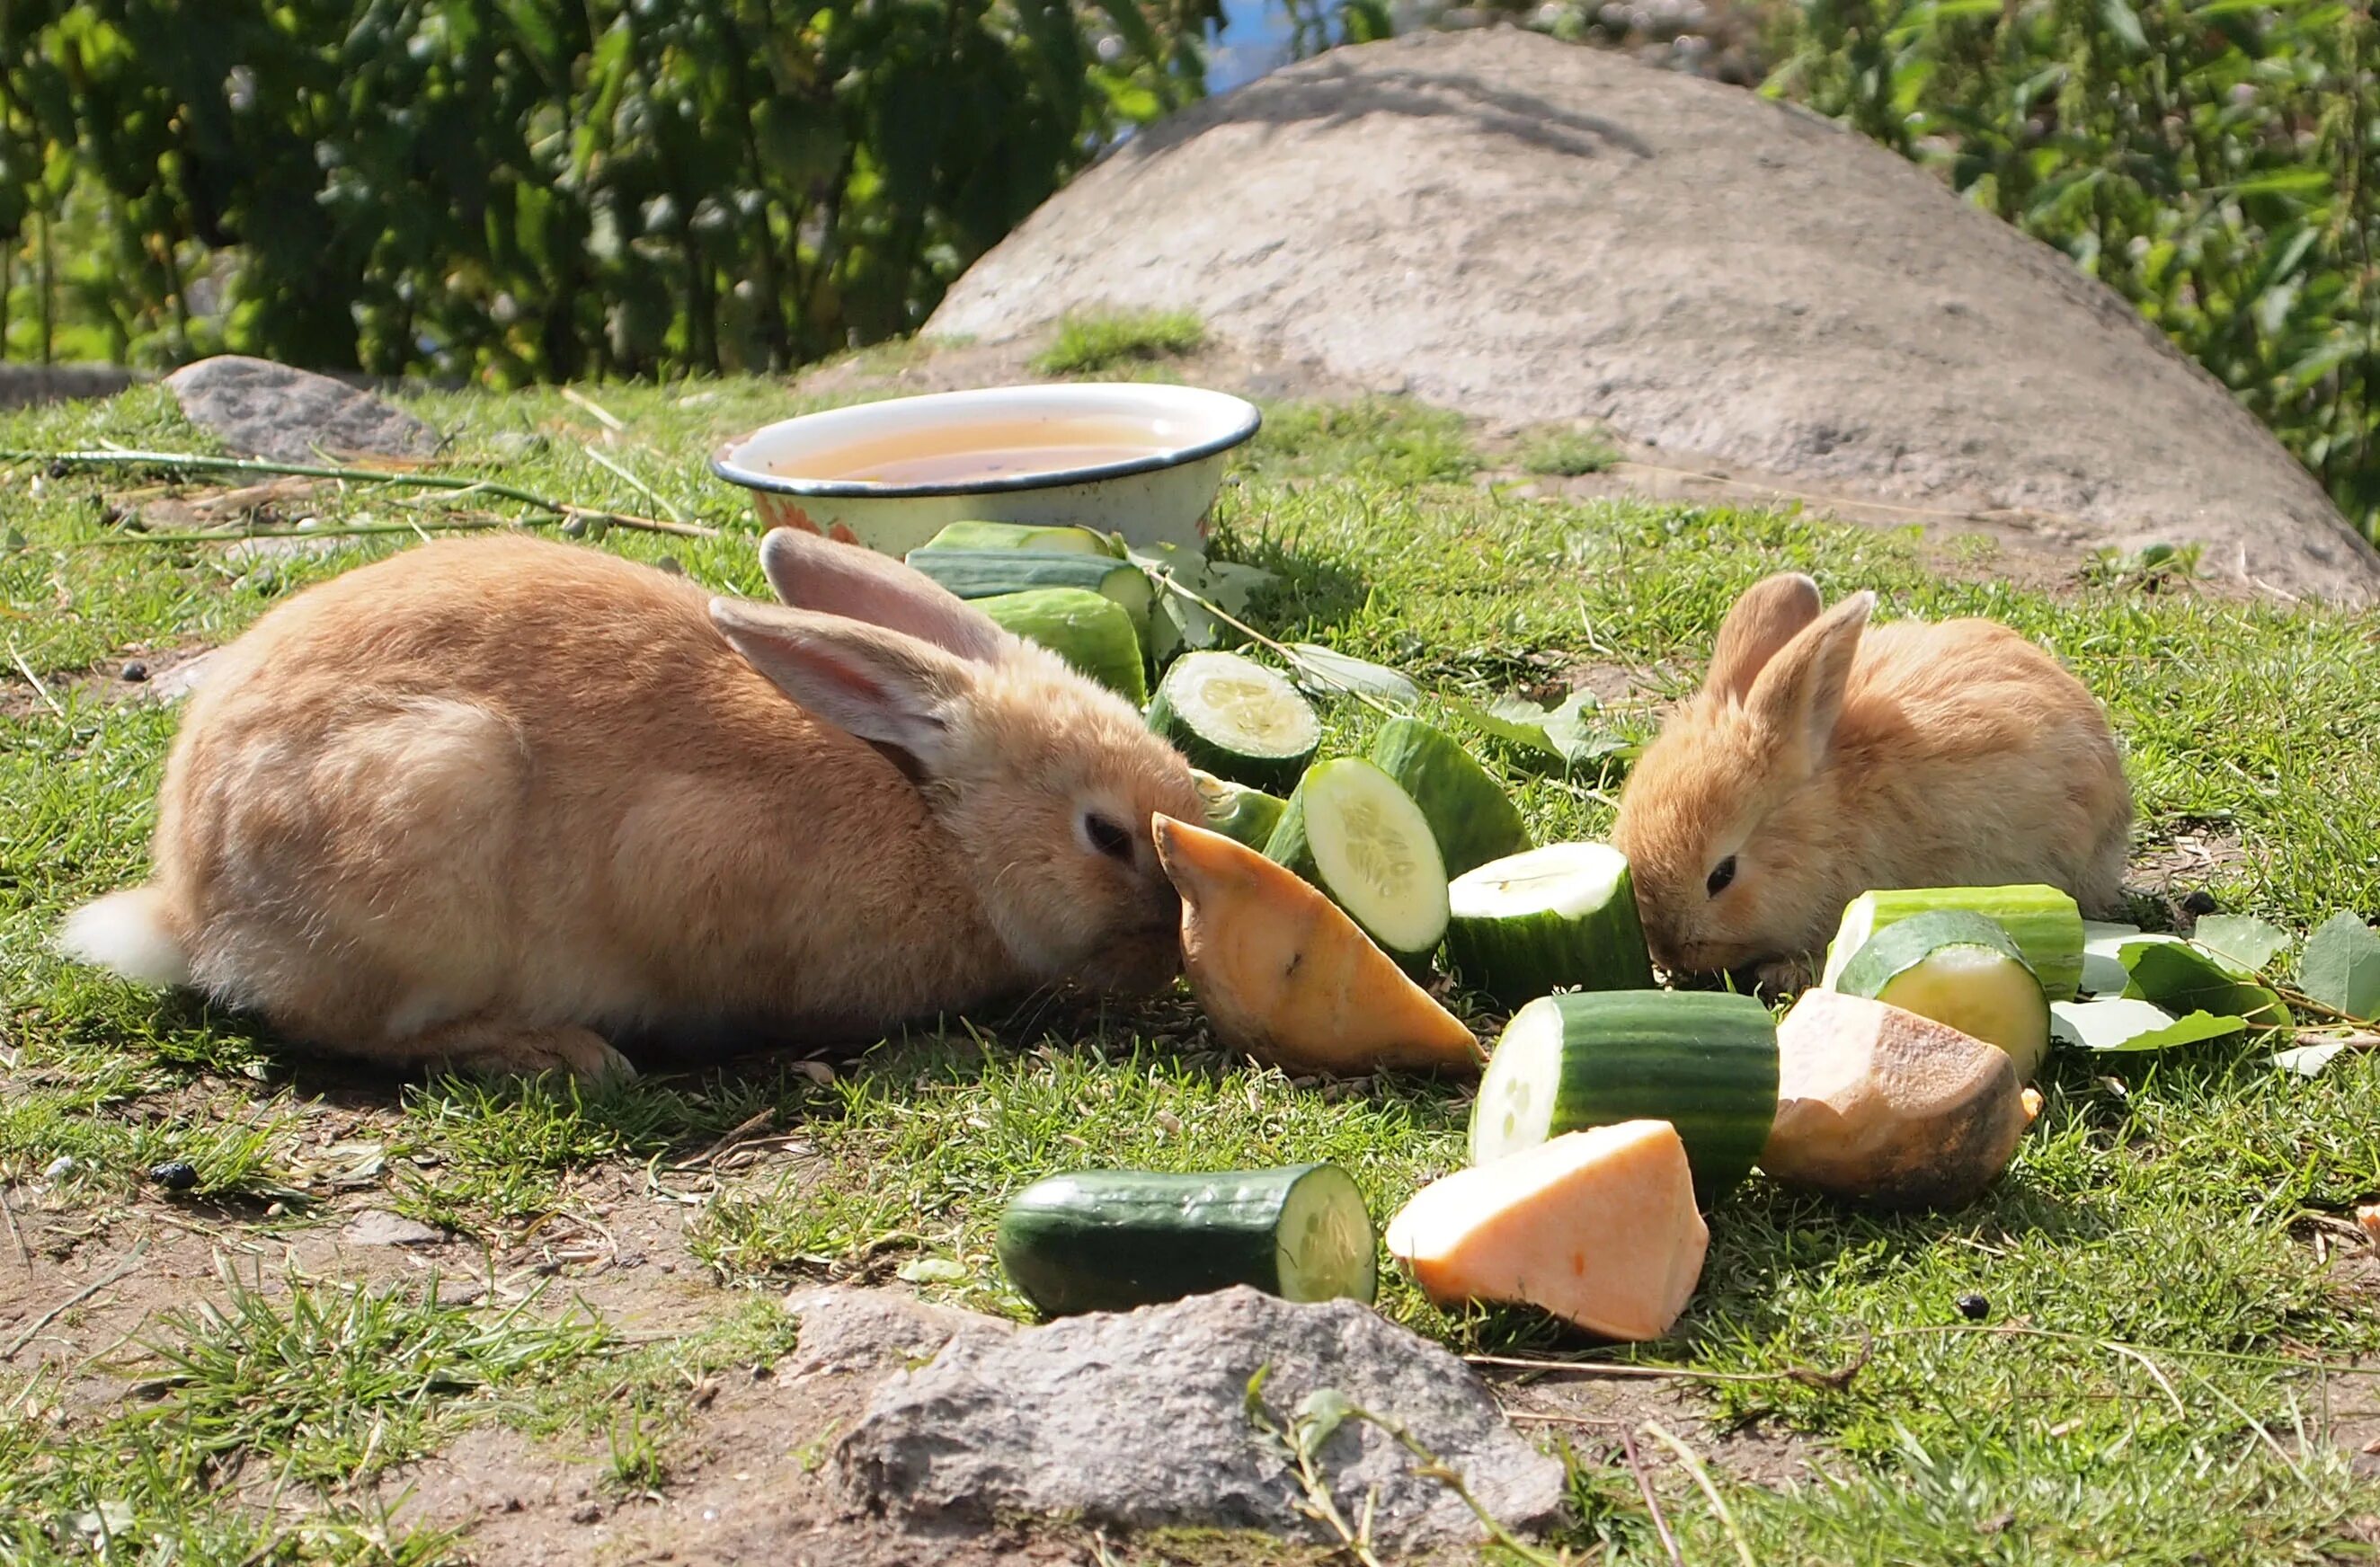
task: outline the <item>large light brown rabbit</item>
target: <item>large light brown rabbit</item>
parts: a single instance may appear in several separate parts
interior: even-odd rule
[[[1179,905],[1152,851],[1151,814],[1197,819],[1201,802],[1183,757],[1149,733],[1132,707],[896,561],[782,528],[760,546],[764,573],[785,606],[714,597],[679,578],[589,548],[523,539],[429,544],[309,589],[273,610],[220,655],[188,708],[165,768],[151,882],[77,910],[62,934],[67,951],[153,985],[192,985],[303,1043],[396,1067],[626,1071],[613,1038],[686,1039],[747,1022],[811,1037],[871,1036],[890,1025],[1065,977],[1123,989],[1160,986],[1177,971]]]
[[[1674,971],[1719,971],[1767,963],[1771,979],[1792,974],[1831,937],[1847,902],[1870,888],[2046,883],[2069,891],[2090,914],[2118,910],[2132,803],[2106,715],[2082,684],[2049,655],[2005,626],[1978,619],[1867,626],[1875,595],[1857,593],[1822,614],[1818,588],[1807,575],[1769,576],[1744,592],[1723,622],[1705,683],[1647,749],[1624,788],[1612,838],[1632,862],[1644,923],[1657,959]]]

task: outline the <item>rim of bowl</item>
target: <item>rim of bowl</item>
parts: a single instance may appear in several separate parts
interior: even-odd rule
[[[974,389],[886,399],[807,414],[764,425],[722,443],[711,454],[708,467],[720,478],[747,488],[789,495],[843,499],[925,499],[1019,491],[1069,486],[1158,471],[1201,460],[1247,441],[1261,426],[1261,412],[1245,398],[1209,389],[1137,382],[1074,382]],[[1231,427],[1215,436],[1183,446],[1155,450],[1141,457],[1070,468],[1038,470],[990,478],[909,484],[886,484],[861,480],[807,478],[765,473],[735,462],[735,454],[768,432],[807,420],[858,409],[924,404],[942,400],[975,402],[1007,392],[1048,393],[1062,390],[1182,392],[1239,405]]]

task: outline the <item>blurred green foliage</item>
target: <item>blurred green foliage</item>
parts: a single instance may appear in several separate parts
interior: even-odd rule
[[[2380,43],[2366,0],[1802,0],[1767,90],[1798,99],[1945,175],[1957,189],[2065,254],[2131,302],[2238,396],[2317,476],[2367,536],[2380,531]]]
[[[1112,136],[1202,91],[1204,30],[1220,18],[1218,0],[838,0],[788,6],[765,0],[12,0],[0,6],[0,338],[23,357],[91,356],[161,364],[226,347],[315,366],[475,376],[485,382],[782,368],[914,329],[957,271],[1002,236]]]

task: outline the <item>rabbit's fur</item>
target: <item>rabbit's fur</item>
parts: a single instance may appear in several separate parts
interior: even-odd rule
[[[1201,802],[1186,763],[1123,702],[896,561],[785,528],[765,536],[761,563],[783,606],[716,597],[677,577],[590,548],[521,538],[428,544],[308,589],[272,611],[219,656],[186,713],[165,769],[150,883],[77,911],[64,947],[153,984],[190,984],[301,1043],[385,1064],[597,1074],[627,1068],[610,1041],[757,1020],[797,1035],[855,1036],[1064,977],[1128,989],[1160,986],[1177,971],[1179,904],[1153,855],[1152,813],[1197,819]]]
[[[1868,625],[1875,596],[1858,593],[1825,611],[1811,578],[1786,573],[1748,588],[1725,619],[1703,688],[1673,716],[1636,765],[1623,790],[1612,838],[1631,862],[1645,927],[1656,958],[1673,972],[1720,971],[1766,963],[1773,975],[1793,972],[1831,936],[1849,900],[1872,888],[2046,883],[2069,891],[2089,914],[2118,910],[2132,805],[2114,738],[2098,702],[2058,660],[2009,628],[1980,619]]]

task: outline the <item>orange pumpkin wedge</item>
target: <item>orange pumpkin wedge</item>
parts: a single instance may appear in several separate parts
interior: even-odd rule
[[[1390,1220],[1385,1243],[1431,1300],[1449,1308],[1473,1302],[1527,1304],[1608,1338],[1633,1341],[1658,1338],[1672,1327],[1696,1287],[1708,1245],[1708,1229],[1697,1209],[1684,1144],[1668,1121],[1636,1120],[1562,1135],[1490,1163],[1463,1169],[1425,1187]]]
[[[1421,989],[1324,895],[1291,871],[1230,838],[1159,814],[1151,823],[1159,861],[1183,899],[1182,943],[1185,976],[1220,1041],[1260,1060],[1293,1071],[1357,1075],[1386,1067],[1477,1072],[1484,1055],[1470,1030]]]

